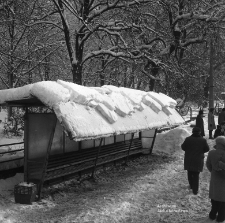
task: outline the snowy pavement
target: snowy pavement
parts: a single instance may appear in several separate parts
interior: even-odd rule
[[[85,180],[81,183],[74,180],[76,179],[44,189],[43,198],[40,202],[35,202],[31,205],[14,204],[13,190],[0,194],[0,222],[7,223],[19,223],[25,222],[30,223],[34,222],[65,223],[87,223],[85,222],[94,223],[157,223],[161,222],[176,223],[185,223],[203,222],[208,215],[210,208],[210,201],[208,197],[209,184],[210,174],[204,166],[204,171],[200,174],[200,187],[201,191],[199,196],[194,196],[187,188],[188,183],[186,173],[183,169],[183,150],[178,150],[173,156],[159,155],[155,154],[153,149],[153,155],[149,156],[145,156],[135,160],[130,160],[128,167],[119,165],[100,172],[96,176],[96,182]],[[208,140],[207,121],[205,118],[206,138],[212,150],[214,144],[214,140]],[[191,127],[188,125],[183,127],[189,132],[191,132]]]

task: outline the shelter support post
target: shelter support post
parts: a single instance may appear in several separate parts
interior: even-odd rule
[[[96,168],[99,155],[99,153],[100,153],[103,140],[103,138],[101,138],[100,143],[98,147],[98,149],[96,157],[95,162],[92,173],[91,178],[94,178],[94,175]]]
[[[149,155],[153,154],[152,153],[153,148],[154,146],[155,140],[157,133],[158,129],[155,129],[155,132],[153,137],[152,146],[151,144]]]
[[[129,147],[127,157],[126,155],[125,165],[127,165],[128,160],[130,153],[131,146],[133,142],[134,134],[133,132],[132,134]]]
[[[28,135],[29,131],[28,126],[28,107],[25,107],[24,123],[24,134],[25,132],[24,137],[24,182],[27,182],[28,180],[28,169],[27,165],[28,155]]]
[[[53,125],[49,141],[47,149],[46,157],[43,169],[42,176],[40,182],[40,184],[38,186],[38,200],[40,200],[41,194],[41,193],[43,186],[45,176],[47,168],[49,156],[50,154],[53,140],[56,127],[57,123],[57,119],[55,115],[55,118],[54,125]]]

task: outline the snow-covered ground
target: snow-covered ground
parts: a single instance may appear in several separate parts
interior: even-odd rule
[[[44,189],[43,195],[43,199],[30,205],[15,204],[14,200],[13,189],[14,185],[22,181],[23,177],[19,174],[6,180],[0,180],[0,222],[4,223],[35,222],[82,223],[87,222],[100,223],[112,223],[117,222],[128,223],[157,223],[161,222],[176,223],[186,222],[190,223],[195,222],[203,222],[199,220],[207,216],[210,208],[210,200],[208,199],[209,173],[206,169],[200,175],[200,187],[201,191],[199,196],[193,196],[187,188],[187,182],[186,171],[183,170],[183,152],[179,146],[187,135],[191,134],[191,130],[190,123],[173,130],[158,134],[152,156],[145,156],[136,160],[129,160],[128,167],[116,166],[104,171],[100,171],[96,176],[96,182],[86,180],[81,183],[76,181],[75,179]],[[208,140],[207,122],[207,118],[204,117],[206,138],[212,150],[215,140]]]

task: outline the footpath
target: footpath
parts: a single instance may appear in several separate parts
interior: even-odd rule
[[[103,171],[96,176],[96,181],[84,181],[80,184],[74,180],[46,189],[43,194],[44,198],[39,202],[35,202],[32,206],[15,204],[13,200],[13,196],[5,198],[2,204],[2,222],[13,223],[30,223],[34,222],[55,223],[167,223],[203,223],[207,217],[211,207],[210,200],[208,197],[210,174],[208,170],[204,166],[204,170],[200,175],[200,193],[196,197],[188,188],[187,173],[183,169],[183,159],[184,153],[181,149],[173,157],[155,155],[147,156],[134,160],[130,160],[128,167],[119,165],[109,170]],[[206,138],[211,149],[213,150],[214,140],[208,140],[207,121],[205,117],[205,126]],[[191,131],[191,127],[187,125],[187,130]]]

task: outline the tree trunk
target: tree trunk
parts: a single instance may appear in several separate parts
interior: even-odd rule
[[[149,91],[153,91],[155,88],[155,79],[150,79],[149,82]]]
[[[213,64],[214,50],[213,41],[211,38],[210,47],[210,62],[209,77],[209,108],[213,108],[214,106],[214,87],[213,72]]]
[[[72,64],[72,69],[73,79],[73,83],[75,83],[81,85],[82,85],[82,66],[80,62],[76,63],[78,64]]]
[[[13,78],[12,67],[11,65],[8,72],[10,72],[8,74],[9,84],[9,88],[13,88]],[[10,106],[9,105],[7,110],[8,116],[8,120],[12,115],[12,107]]]
[[[101,72],[99,76],[100,76],[100,84],[101,86],[105,85],[105,77],[104,73],[105,72]],[[102,60],[101,67],[102,71],[104,70],[107,60],[107,59],[104,58],[104,56],[102,56]],[[98,49],[101,50],[101,48]]]

